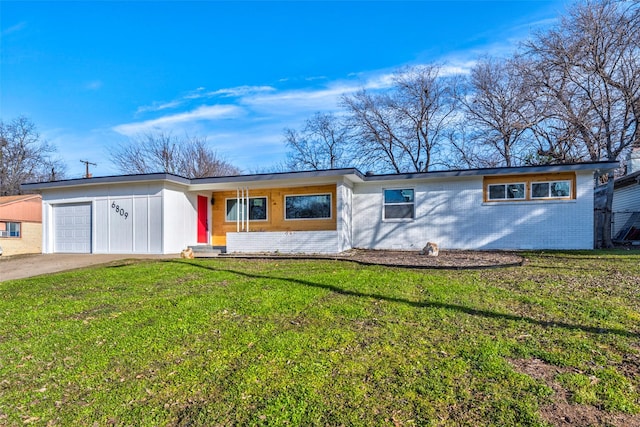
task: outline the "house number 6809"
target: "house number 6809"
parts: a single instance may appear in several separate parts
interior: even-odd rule
[[[127,212],[117,204],[114,202],[113,201],[111,207],[121,216],[122,216],[126,219],[128,216],[128,212]]]

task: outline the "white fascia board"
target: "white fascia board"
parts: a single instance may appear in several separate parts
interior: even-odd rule
[[[36,183],[29,183],[21,184],[21,188],[25,190],[41,192],[53,189],[60,189],[76,187],[88,187],[106,185],[139,183],[151,183],[155,182],[170,183],[185,187],[190,183],[189,179],[175,175],[162,173],[156,174],[130,175],[85,178]]]
[[[335,184],[341,183],[346,180],[350,182],[364,182],[363,175],[354,169],[346,169],[344,170],[337,170],[264,174],[234,176],[193,179],[189,187],[189,191],[198,191],[231,190],[240,187],[246,187],[253,189],[287,187],[316,185]]]

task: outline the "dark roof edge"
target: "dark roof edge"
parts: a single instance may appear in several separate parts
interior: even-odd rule
[[[639,171],[617,178],[614,182],[614,188],[618,189],[622,188],[636,184],[640,184],[640,171]]]
[[[166,181],[188,186],[188,185],[242,182],[249,182],[306,178],[335,177],[353,175],[364,182],[371,182],[389,180],[422,179],[493,175],[509,175],[542,172],[546,173],[587,170],[592,171],[600,170],[605,171],[616,169],[619,165],[617,161],[606,161],[569,164],[472,169],[392,174],[366,175],[355,168],[347,168],[310,171],[288,172],[227,176],[189,179],[178,175],[166,173],[160,173],[129,175],[120,175],[88,178],[84,178],[36,183],[26,183],[21,185],[22,189],[33,191],[48,189],[69,187],[159,181]]]
[[[439,178],[475,176],[496,175],[512,175],[519,174],[536,173],[540,172],[545,173],[575,171],[606,171],[613,170],[619,167],[618,161],[604,161],[602,162],[590,162],[566,164],[526,166],[514,167],[506,167],[471,169],[454,170],[395,174],[369,175],[365,177],[365,181],[391,180],[400,179]]]
[[[343,168],[339,169],[332,169],[312,171],[307,171],[285,172],[257,174],[213,177],[191,179],[191,185],[199,184],[222,183],[238,182],[280,180],[285,179],[306,178],[329,177],[333,177],[349,175],[355,175],[364,180],[365,176],[360,171],[355,168]]]
[[[89,186],[99,184],[114,184],[139,182],[160,181],[167,181],[185,185],[189,185],[191,181],[187,178],[169,173],[154,173],[150,174],[124,175],[107,176],[88,178],[83,178],[45,182],[21,184],[21,188],[27,190],[36,190],[56,188],[62,188],[70,186]]]

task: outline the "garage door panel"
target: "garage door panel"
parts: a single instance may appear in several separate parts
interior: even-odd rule
[[[54,235],[54,252],[87,253],[91,253],[91,204],[72,204],[68,205],[54,205],[53,212],[55,228]]]

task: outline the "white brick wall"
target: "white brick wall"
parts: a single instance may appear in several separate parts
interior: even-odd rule
[[[314,253],[331,254],[340,252],[338,233],[337,231],[294,231],[290,232],[253,232],[227,233],[227,253],[234,253],[267,252],[291,253],[306,253],[310,254]]]
[[[454,180],[421,182],[391,182],[356,185],[353,198],[354,248],[414,250],[420,249],[429,241],[437,242],[443,249],[587,249],[593,247],[593,201],[591,172],[577,174],[577,199],[569,201],[554,201],[483,203],[482,177],[459,178]],[[382,192],[383,188],[415,188],[416,217],[414,221],[382,221]]]

